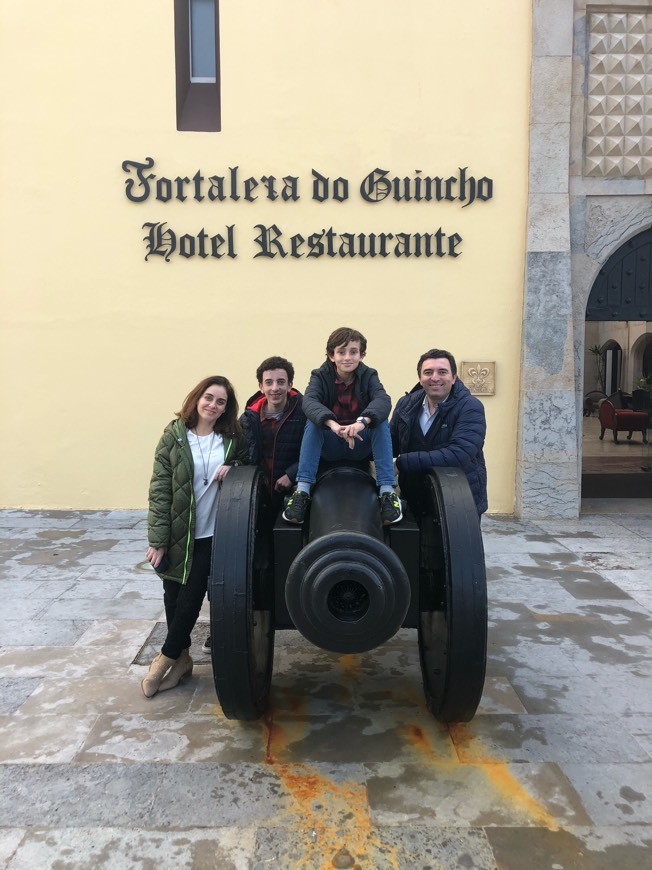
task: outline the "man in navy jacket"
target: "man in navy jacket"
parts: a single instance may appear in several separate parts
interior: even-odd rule
[[[425,471],[434,466],[460,467],[467,477],[479,515],[487,510],[486,469],[483,452],[486,430],[484,406],[457,377],[457,366],[453,355],[446,350],[432,349],[421,355],[417,365],[419,383],[397,403],[390,425],[394,453],[398,470],[400,491],[418,518],[422,512],[422,484]]]

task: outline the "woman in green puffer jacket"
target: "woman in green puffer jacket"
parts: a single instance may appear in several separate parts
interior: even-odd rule
[[[219,487],[232,465],[248,464],[248,446],[238,421],[238,404],[232,384],[223,376],[213,376],[204,379],[189,393],[175,419],[166,428],[157,446],[149,494],[148,533],[149,546],[146,558],[163,578],[165,612],[168,632],[160,654],[155,657],[141,686],[146,698],[176,686],[182,678],[191,674],[193,666],[189,653],[191,634],[197,620],[207,588]]]

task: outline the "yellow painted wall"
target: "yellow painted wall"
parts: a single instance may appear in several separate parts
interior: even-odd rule
[[[451,350],[459,360],[496,360],[497,394],[484,400],[488,419],[487,457],[491,512],[511,512],[513,505],[526,206],[531,9],[513,0],[470,0],[454,4],[421,0],[241,0],[221,3],[222,133],[179,133],[175,128],[173,3],[165,0],[97,4],[73,0],[40,4],[37,27],[32,5],[0,0],[0,60],[3,84],[0,123],[0,231],[3,244],[1,283],[2,506],[33,508],[131,508],[144,506],[155,442],[190,388],[206,374],[225,374],[234,382],[241,404],[256,389],[254,369],[266,355],[288,355],[297,369],[296,385],[303,390],[311,368],[321,363],[327,333],[341,324],[361,329],[369,340],[368,358],[395,399],[416,382],[415,363],[421,352],[436,344]],[[458,232],[463,238],[460,258],[254,259],[254,225],[276,223],[287,237],[332,227],[346,232]],[[300,176],[299,202],[128,202],[122,162],[150,157],[159,176],[225,175],[235,165],[244,176]],[[494,200],[461,208],[461,202],[364,202],[357,191],[361,180],[377,166],[399,176],[455,174],[459,166],[494,180]],[[145,259],[143,222],[165,221],[180,234],[236,227],[237,259]],[[350,180],[350,199],[343,203],[311,201],[311,169]]]

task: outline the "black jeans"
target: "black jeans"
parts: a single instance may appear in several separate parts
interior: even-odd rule
[[[211,565],[212,537],[197,539],[194,544],[192,566],[186,585],[170,580],[163,579],[164,593],[164,603],[168,633],[161,652],[166,656],[176,660],[183,650],[191,646],[191,633],[197,621],[207,589],[207,583]]]

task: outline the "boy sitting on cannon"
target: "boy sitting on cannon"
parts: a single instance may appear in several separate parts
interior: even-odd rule
[[[283,513],[283,518],[289,523],[302,524],[310,501],[311,487],[315,483],[320,459],[335,461],[347,459],[364,460],[373,455],[379,492],[381,519],[385,526],[402,520],[401,503],[394,490],[395,482],[391,441],[388,419],[392,401],[384,389],[376,370],[362,363],[366,353],[367,340],[359,331],[341,326],[328,337],[326,349],[327,359],[319,368],[313,370],[303,401],[303,410],[308,419],[302,442],[297,475],[297,489],[290,499]]]

